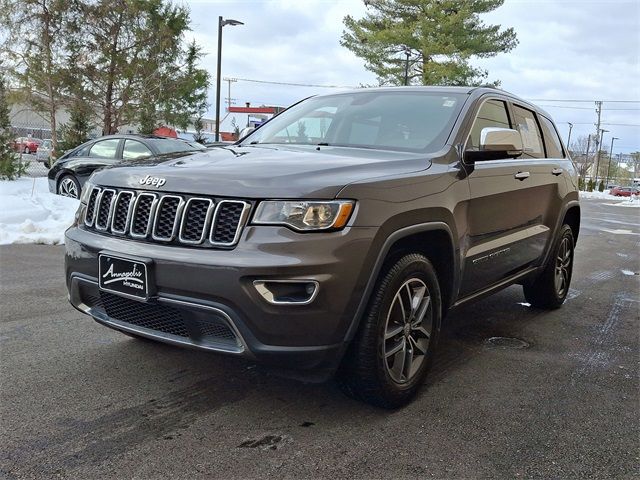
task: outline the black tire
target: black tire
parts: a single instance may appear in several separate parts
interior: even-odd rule
[[[81,187],[77,179],[73,175],[69,174],[65,174],[58,180],[57,191],[58,195],[66,196],[72,198],[79,199],[81,192]]]
[[[558,309],[564,302],[569,290],[572,274],[575,242],[572,230],[569,225],[564,224],[561,229],[552,251],[545,267],[541,274],[532,281],[524,284],[523,289],[526,300],[534,307],[542,309]],[[556,273],[562,276],[562,280],[557,280]]]
[[[441,295],[436,272],[429,260],[423,255],[414,253],[406,255],[388,264],[381,274],[375,286],[366,312],[359,329],[343,360],[337,378],[344,392],[350,396],[377,406],[390,409],[401,407],[410,401],[423,383],[431,364],[439,334],[441,322]],[[409,301],[416,298],[411,295],[421,289],[412,290],[411,286],[425,285],[424,303],[418,305],[416,312],[425,309],[423,326],[430,322],[430,335],[417,339],[408,337],[414,335],[413,324],[410,320],[404,324],[406,328],[396,336],[385,338],[392,328],[401,328],[402,322],[392,322],[393,315],[401,311],[401,318],[406,318],[401,295],[398,305],[397,297],[406,286]],[[403,382],[393,378],[398,354],[403,358],[399,371],[404,372],[407,359],[405,351],[410,351],[408,374]],[[407,347],[394,354],[389,353],[399,344],[389,347],[389,342],[403,342]],[[392,369],[387,358],[393,361]],[[420,347],[424,353],[418,347],[417,341],[421,342]],[[419,358],[421,363],[413,365]]]

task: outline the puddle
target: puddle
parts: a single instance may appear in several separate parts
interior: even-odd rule
[[[490,348],[513,349],[524,349],[530,347],[530,344],[524,340],[513,337],[491,337],[484,341],[485,345]]]

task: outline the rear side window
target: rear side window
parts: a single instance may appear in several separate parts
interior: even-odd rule
[[[558,135],[556,128],[550,120],[543,116],[538,116],[543,131],[547,154],[547,157],[552,158],[564,158],[565,156],[561,141]]]
[[[117,150],[120,140],[118,139],[109,139],[96,142],[91,148],[88,156],[92,157],[110,159],[115,159]]]
[[[513,107],[515,123],[521,134],[524,150],[523,157],[540,158],[544,158],[544,150],[542,136],[534,112],[515,105]]]
[[[477,150],[480,148],[480,138],[482,129],[488,127],[507,128],[511,128],[508,114],[505,102],[497,100],[489,100],[484,102],[479,111],[475,120],[471,131],[467,148]]]
[[[151,151],[142,143],[138,141],[126,139],[125,142],[122,155],[124,160],[131,159],[135,159],[140,158],[149,157],[153,155]]]

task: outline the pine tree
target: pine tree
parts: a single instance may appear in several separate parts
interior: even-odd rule
[[[404,85],[406,62],[408,53],[408,83],[426,85],[476,85],[485,83],[489,72],[471,66],[469,62],[472,57],[483,58],[492,57],[500,53],[511,51],[518,44],[514,28],[501,30],[499,25],[487,25],[479,19],[479,15],[494,10],[503,4],[504,0],[365,0],[368,10],[364,18],[357,20],[350,16],[344,18],[345,29],[340,43],[365,61],[365,67],[377,75],[380,84]]]
[[[13,180],[26,173],[26,164],[21,163],[18,156],[13,149],[11,144],[13,139],[10,122],[9,113],[9,107],[6,97],[6,93],[4,79],[0,72],[0,179],[4,179]],[[0,64],[0,69],[3,67]]]

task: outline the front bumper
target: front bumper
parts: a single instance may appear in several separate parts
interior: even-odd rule
[[[72,226],[66,233],[66,275],[71,303],[77,308],[107,326],[169,343],[245,356],[260,362],[281,366],[308,369],[335,369],[345,348],[345,336],[353,320],[363,294],[367,276],[362,273],[375,232],[374,228],[348,228],[339,232],[312,234],[299,234],[282,227],[248,226],[243,232],[241,240],[234,250],[221,250],[170,246],[103,235]],[[98,254],[102,251],[152,259],[156,294],[148,303],[120,298],[100,291],[97,284],[98,268]],[[258,292],[254,284],[258,280],[293,280],[311,280],[319,285],[316,297],[308,304],[269,304]],[[172,324],[154,323],[158,318]],[[153,318],[150,324],[138,319]],[[216,335],[202,333],[213,330]]]

